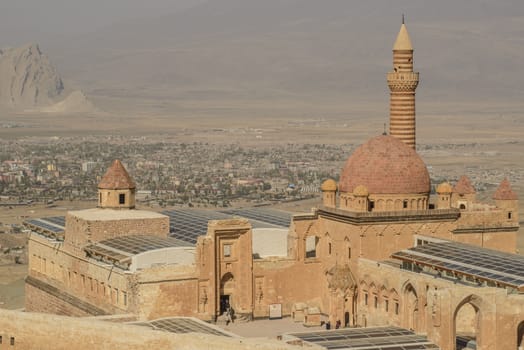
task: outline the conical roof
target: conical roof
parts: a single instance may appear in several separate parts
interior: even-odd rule
[[[464,195],[465,194],[472,194],[476,193],[476,192],[470,181],[468,177],[464,175],[462,175],[458,181],[453,189],[454,194],[455,193]]]
[[[516,200],[518,199],[518,195],[513,191],[509,182],[507,178],[505,178],[500,184],[493,196],[492,198],[496,200]]]
[[[135,189],[136,187],[135,183],[128,173],[125,168],[119,160],[114,160],[112,164],[107,171],[98,185],[98,189],[113,189],[111,190],[120,189]]]
[[[412,44],[406,27],[404,23],[402,23],[401,27],[396,40],[393,47],[393,50],[413,50]]]

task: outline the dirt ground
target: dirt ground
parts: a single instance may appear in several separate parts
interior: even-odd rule
[[[27,274],[27,265],[10,264],[8,265],[0,265],[0,308],[11,309],[20,309],[24,307],[24,280]]]
[[[270,320],[268,319],[260,320],[256,320],[252,322],[241,323],[235,322],[228,325],[218,325],[220,328],[243,337],[254,337],[275,338],[284,333],[313,331],[320,330],[325,328],[319,326],[313,327],[306,327],[301,323],[293,322],[291,318],[286,318]]]

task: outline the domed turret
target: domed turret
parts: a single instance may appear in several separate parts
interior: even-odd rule
[[[98,192],[99,196],[98,207],[101,208],[124,209],[133,209],[135,206],[135,191],[136,187],[135,183],[130,176],[125,168],[119,160],[114,160],[112,164],[103,177],[98,186]]]
[[[436,189],[437,197],[437,209],[447,209],[451,208],[451,194],[453,190],[451,185],[447,182],[442,182],[444,183],[439,184]]]
[[[336,207],[336,198],[337,184],[335,180],[331,179],[327,179],[322,183],[321,188],[323,200],[323,205],[327,207]]]
[[[337,184],[335,180],[331,179],[328,179],[324,181],[321,186],[321,191],[337,191]]]
[[[369,194],[369,192],[365,186],[361,185],[360,185],[356,187],[353,192],[354,195],[360,197],[367,197]]]

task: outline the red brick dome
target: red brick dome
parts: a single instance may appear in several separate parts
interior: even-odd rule
[[[344,192],[353,192],[357,186],[362,185],[366,187],[371,195],[376,194],[430,194],[430,177],[425,164],[419,155],[411,148],[395,137],[385,135],[381,135],[371,139],[356,149],[348,159],[342,171],[339,183],[339,191]]]

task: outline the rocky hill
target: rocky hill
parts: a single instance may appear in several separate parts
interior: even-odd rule
[[[64,86],[61,78],[47,56],[41,52],[40,48],[35,44],[31,44],[18,48],[0,49],[0,106],[18,109],[24,109],[50,105],[59,100],[64,89]]]
[[[40,112],[61,114],[66,113],[88,113],[97,112],[98,110],[82,91],[76,90],[69,94],[65,99],[50,106],[40,108]]]

